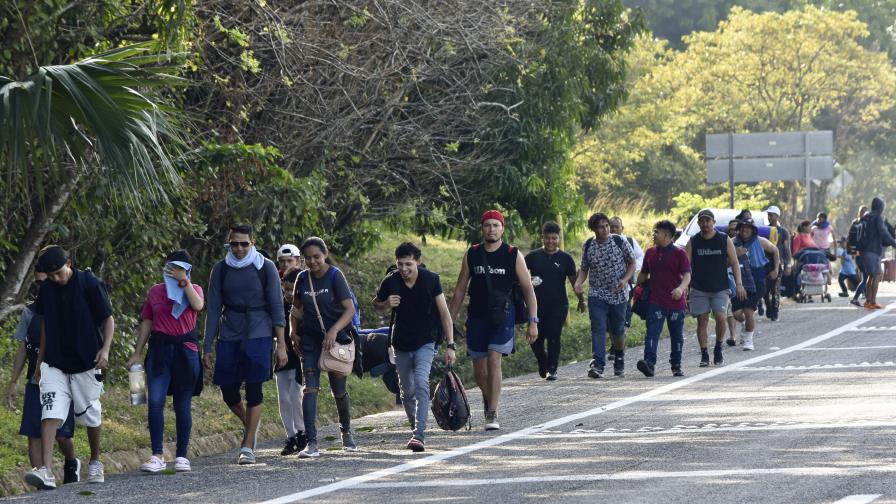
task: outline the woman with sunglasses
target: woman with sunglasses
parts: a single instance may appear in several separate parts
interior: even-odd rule
[[[213,267],[209,284],[208,311],[206,322],[203,359],[206,367],[214,369],[213,382],[220,386],[223,400],[243,425],[244,432],[237,464],[255,464],[255,450],[256,434],[260,421],[263,397],[262,388],[264,382],[272,378],[273,333],[277,342],[277,367],[282,367],[287,361],[284,337],[285,316],[279,275],[273,262],[265,257],[255,248],[251,226],[239,225],[231,228],[228,241],[229,249],[225,258]],[[240,397],[240,388],[245,382],[245,405]],[[215,349],[214,364],[212,360],[213,345]]]
[[[171,252],[166,258],[162,282],[150,288],[142,310],[137,339],[134,352],[128,361],[128,367],[143,361],[147,376],[148,406],[148,420],[152,451],[150,459],[140,467],[142,472],[157,473],[168,468],[163,456],[164,426],[164,407],[168,393],[172,393],[176,422],[176,447],[175,472],[191,471],[191,466],[187,454],[192,424],[191,403],[194,392],[201,388],[202,376],[196,330],[197,313],[202,310],[204,304],[202,287],[191,282],[192,260],[186,250]],[[143,349],[148,340],[149,348],[144,359]]]
[[[325,242],[318,237],[310,237],[303,242],[300,249],[308,269],[300,274],[295,284],[292,309],[290,313],[292,342],[296,350],[301,356],[305,382],[303,408],[307,445],[299,454],[300,458],[319,458],[316,423],[318,393],[320,389],[320,376],[319,361],[321,353],[330,349],[337,341],[342,344],[351,340],[343,332],[351,325],[355,310],[349,285],[341,271],[332,265]],[[357,451],[350,428],[351,413],[346,377],[329,371],[329,384],[336,403],[341,432],[343,450],[348,451]]]

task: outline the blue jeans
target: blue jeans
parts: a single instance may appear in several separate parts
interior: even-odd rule
[[[627,308],[627,303],[611,304],[596,297],[589,296],[588,305],[591,328],[592,354],[596,367],[605,367],[606,351],[606,337],[608,330],[615,341],[625,338],[625,323]]]
[[[322,342],[314,341],[310,337],[306,337],[301,340],[302,357],[302,364],[305,386],[302,404],[306,437],[309,442],[317,442],[316,422],[318,393],[320,389],[320,377],[321,371],[318,364],[322,349]],[[328,372],[331,390],[336,403],[341,430],[346,433],[350,428],[350,406],[347,388],[347,377]]]
[[[150,434],[152,454],[163,454],[164,426],[164,409],[169,388],[173,391],[173,403],[176,421],[176,457],[186,457],[190,439],[192,423],[191,403],[196,382],[178,383],[174,377],[175,353],[176,349],[175,345],[160,345],[151,349],[147,355],[147,386],[148,420]],[[189,352],[189,364],[197,375],[201,372],[198,352]],[[159,372],[155,374],[153,363],[157,359],[156,368]]]
[[[408,418],[413,428],[413,434],[416,439],[423,440],[427,421],[429,405],[429,379],[432,362],[436,353],[435,343],[428,343],[413,351],[407,352],[395,350],[395,363],[398,375],[402,401]]]
[[[648,314],[646,325],[644,360],[651,365],[656,365],[659,338],[665,321],[669,331],[671,342],[670,364],[672,368],[680,368],[683,348],[683,330],[686,311],[665,309],[657,305],[651,303],[648,308]]]

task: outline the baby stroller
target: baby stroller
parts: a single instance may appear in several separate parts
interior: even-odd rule
[[[798,290],[794,299],[800,303],[813,302],[813,296],[819,296],[821,302],[831,302],[832,298],[828,291],[828,285],[830,280],[831,270],[830,263],[824,251],[816,249],[804,249],[797,254],[798,268]]]

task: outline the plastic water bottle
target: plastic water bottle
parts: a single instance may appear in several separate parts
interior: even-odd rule
[[[131,400],[132,405],[140,405],[146,403],[146,382],[144,369],[143,365],[139,363],[134,363],[129,369],[129,381]]]

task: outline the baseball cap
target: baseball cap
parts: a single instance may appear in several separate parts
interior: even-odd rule
[[[301,255],[299,249],[296,245],[292,244],[284,244],[278,249],[277,258],[286,257],[297,257]]]
[[[704,217],[707,217],[712,219],[715,220],[715,218],[713,212],[707,209],[706,209],[699,211],[698,216],[697,215],[698,220]]]
[[[780,216],[781,214],[779,207],[772,205],[773,206],[769,206],[766,210],[766,213],[769,213],[774,214]]]
[[[45,248],[41,251],[38,260],[38,266],[42,272],[51,273],[60,270],[66,263],[68,259],[68,254],[63,248],[57,245],[53,245]]]

